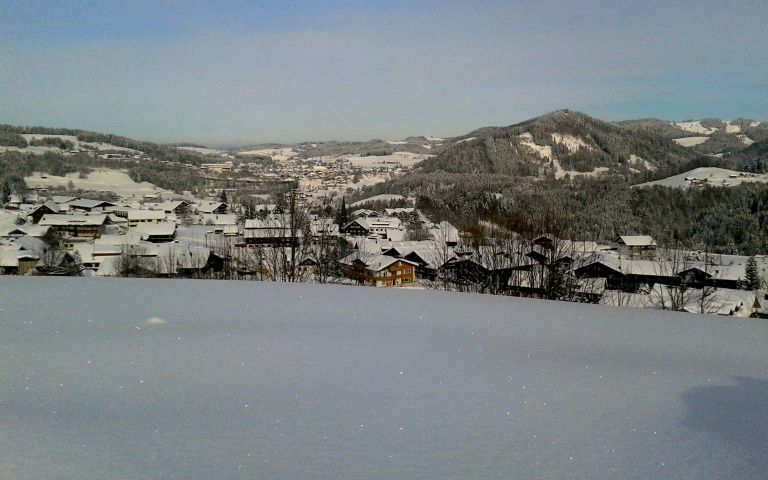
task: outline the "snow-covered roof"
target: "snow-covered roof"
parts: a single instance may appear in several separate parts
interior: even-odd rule
[[[145,239],[154,236],[172,236],[176,229],[176,224],[172,222],[160,222],[158,223],[140,223],[135,227],[135,231],[141,235]]]
[[[162,220],[166,218],[166,213],[162,210],[136,209],[127,209],[127,215],[128,221],[151,220]]]
[[[106,221],[107,217],[105,214],[91,215],[84,214],[80,215],[47,214],[46,214],[42,218],[38,225],[49,226],[84,225],[85,226],[98,226],[103,225]]]
[[[642,235],[628,236],[624,235],[619,237],[618,243],[628,246],[632,247],[651,246],[656,246],[657,244],[655,240],[650,236],[646,235]]]
[[[70,207],[76,209],[87,209],[100,208],[115,207],[116,204],[107,201],[88,199],[84,198],[80,198],[68,202]]]
[[[197,206],[197,211],[202,214],[207,213],[212,213],[218,209],[222,207],[227,207],[227,204],[222,202],[217,202],[200,202]]]

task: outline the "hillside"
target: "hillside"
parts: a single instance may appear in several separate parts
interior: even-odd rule
[[[477,130],[455,139],[452,144],[434,158],[423,163],[422,170],[426,172],[439,170],[451,172],[470,173],[476,172],[532,176],[553,176],[557,178],[586,174],[615,173],[627,175],[673,168],[681,164],[695,160],[701,154],[676,144],[672,140],[649,129],[641,128],[603,121],[578,112],[560,110],[507,127],[490,127]]]
[[[0,441],[0,467],[4,480],[35,478],[280,478],[509,478],[510,471],[521,478],[607,478],[640,479],[763,478],[768,466],[768,378],[765,371],[768,322],[474,295],[305,285],[197,281],[7,278],[0,298],[1,364],[8,367],[0,378],[3,412],[0,427],[10,441]],[[77,302],[85,294],[99,302]],[[42,301],[39,291],[52,293]]]
[[[754,143],[768,140],[768,123],[750,119],[738,118],[733,120],[709,119],[693,120],[678,122],[671,122],[655,119],[646,119],[617,122],[621,125],[648,132],[674,141],[680,145],[703,154],[716,155],[739,152],[747,148]]]

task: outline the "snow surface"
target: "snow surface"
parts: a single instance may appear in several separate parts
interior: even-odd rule
[[[363,205],[367,203],[379,201],[383,202],[387,202],[395,200],[402,200],[407,198],[403,196],[398,194],[381,194],[363,199],[355,202],[350,205],[352,207],[357,207]]]
[[[24,278],[5,278],[0,289],[0,466],[4,480],[64,478],[177,479],[417,478],[764,479],[768,468],[768,322],[477,295],[330,286],[214,281]]]
[[[706,135],[710,135],[719,129],[715,128],[709,128],[702,125],[700,121],[691,121],[687,122],[679,122],[672,124],[683,130],[688,132],[702,134]]]
[[[707,141],[710,138],[706,136],[693,136],[691,137],[685,137],[681,138],[673,139],[673,141],[684,147],[690,147],[701,144]]]
[[[572,153],[577,152],[580,148],[584,148],[594,150],[594,148],[586,143],[583,139],[572,135],[556,133],[552,133],[551,136],[554,141],[559,144],[563,145]]]
[[[221,155],[227,153],[226,151],[204,147],[179,146],[178,149],[183,150],[191,151],[205,155],[209,155],[216,156]]]
[[[768,174],[749,174],[750,176],[740,176],[741,172],[715,167],[700,167],[695,169],[659,180],[635,185],[634,187],[662,186],[669,187],[689,187],[690,183],[685,179],[707,180],[707,184],[711,186],[735,186],[745,182],[768,182]],[[732,178],[735,174],[736,178]]]
[[[744,134],[740,134],[736,136],[744,143],[744,144],[748,146],[756,142],[753,140],[746,135]]]
[[[572,170],[567,170],[563,168],[560,162],[553,154],[550,146],[544,146],[536,144],[533,139],[532,134],[527,131],[522,134],[518,135],[521,145],[525,146],[544,159],[551,160],[555,171],[555,178],[560,179],[568,175],[572,177],[577,176],[595,176],[608,171],[608,167],[596,167],[590,172],[583,172]],[[569,150],[574,144],[578,145],[577,141],[571,139],[581,140],[575,137],[565,138],[567,136],[560,136],[559,139],[567,143]],[[584,146],[589,147],[585,143]],[[555,138],[553,133],[553,139]]]
[[[640,165],[644,166],[646,170],[652,171],[656,171],[657,167],[651,163],[647,160],[641,157],[631,153],[629,160],[629,164],[636,166]]]
[[[741,127],[738,125],[732,124],[730,121],[726,121],[726,127],[725,129],[726,133],[737,133],[741,132]]]
[[[76,189],[95,191],[110,191],[120,195],[131,196],[135,194],[164,193],[172,194],[172,192],[161,189],[153,184],[148,182],[137,183],[125,172],[107,169],[98,169],[88,174],[85,179],[81,179],[78,172],[69,173],[64,176],[57,176],[46,174],[47,178],[43,178],[39,172],[24,178],[27,185],[32,188],[39,187],[66,187],[71,181]]]
[[[292,148],[270,148],[268,149],[260,149],[243,151],[237,152],[243,155],[262,155],[269,156],[275,161],[286,161],[292,158],[297,156],[299,154]],[[317,145],[313,144],[313,148]]]
[[[469,142],[477,139],[477,137],[470,137],[456,141],[457,144],[462,143]]]

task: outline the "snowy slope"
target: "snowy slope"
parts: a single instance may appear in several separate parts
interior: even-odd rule
[[[717,167],[700,167],[695,169],[659,180],[644,183],[633,186],[636,187],[644,187],[661,186],[679,188],[686,188],[691,186],[690,180],[700,181],[707,180],[707,185],[714,186],[720,186],[727,187],[739,185],[746,182],[768,182],[768,174],[750,174]]]
[[[0,469],[3,479],[50,478],[190,479],[233,478],[419,478],[764,479],[768,466],[768,322],[463,294],[215,281],[6,278],[0,284]]]

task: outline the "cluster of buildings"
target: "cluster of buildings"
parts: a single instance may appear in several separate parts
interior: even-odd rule
[[[339,226],[335,220],[314,215],[301,208],[290,214],[275,204],[264,203],[251,208],[248,218],[225,202],[159,199],[111,201],[65,196],[31,194],[14,199],[11,209],[0,210],[0,274],[67,274],[78,268],[78,273],[97,276],[136,275],[205,278],[249,278],[294,281],[317,279],[321,272],[336,281],[384,287],[435,288],[618,305],[749,316],[768,316],[768,299],[762,289],[768,274],[768,259],[763,256],[749,257],[660,248],[650,236],[620,236],[611,244],[564,240],[550,234],[527,240],[517,238],[473,240],[448,222],[432,223],[417,208],[357,209]],[[750,260],[759,279],[756,286],[748,271]]]

